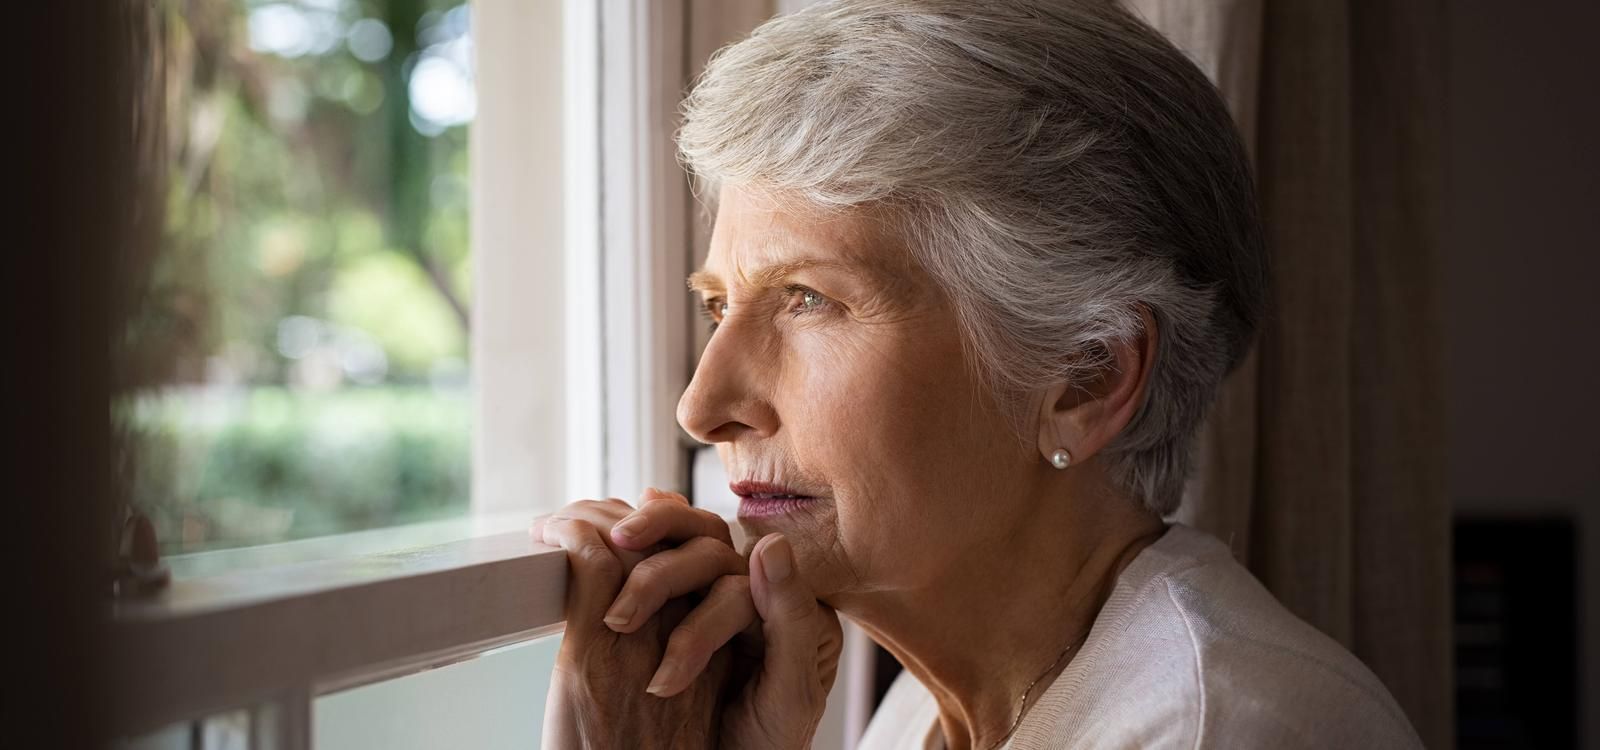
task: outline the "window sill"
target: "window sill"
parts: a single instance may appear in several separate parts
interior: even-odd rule
[[[117,665],[115,731],[119,736],[135,736],[175,722],[295,696],[303,699],[444,664],[501,646],[560,632],[567,567],[563,551],[533,542],[520,530],[380,553],[338,556],[375,540],[325,539],[276,545],[296,550],[240,550],[187,556],[216,556],[205,562],[173,559],[180,574],[167,590],[148,598],[118,601],[112,609]],[[471,534],[473,521],[463,520],[399,534]],[[389,548],[399,537],[388,529]]]
[[[447,519],[253,546],[182,554],[164,558],[175,579],[184,580],[301,563],[380,554],[527,529],[536,515],[531,512],[463,515]]]

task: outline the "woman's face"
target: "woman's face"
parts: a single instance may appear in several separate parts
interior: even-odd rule
[[[801,210],[749,189],[724,188],[706,265],[690,278],[717,326],[678,408],[678,421],[694,438],[715,444],[741,502],[740,523],[752,539],[777,531],[789,537],[808,581],[823,599],[862,592],[920,587],[936,582],[967,548],[993,548],[1027,518],[1025,482],[1039,462],[1035,450],[1018,441],[968,367],[951,302],[897,241],[865,214],[824,214]],[[801,498],[770,498],[785,491]]]

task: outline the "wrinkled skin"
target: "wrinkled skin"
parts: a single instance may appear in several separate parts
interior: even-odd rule
[[[546,714],[556,720],[547,722],[543,746],[555,748],[696,748],[713,746],[720,722],[722,681],[727,678],[728,656],[724,652],[709,661],[704,678],[676,696],[665,699],[644,692],[645,685],[665,651],[668,634],[679,625],[693,604],[687,599],[670,601],[633,634],[616,633],[600,621],[627,574],[633,571],[646,554],[611,547],[579,516],[619,517],[632,510],[620,501],[580,501],[556,516],[541,519],[535,530],[540,539],[550,538],[568,549],[571,572],[566,607],[568,621],[552,678]],[[651,732],[640,734],[637,726],[651,726]]]
[[[695,605],[670,635],[653,679],[644,679],[649,663],[584,661],[581,670],[628,673],[627,682],[653,684],[657,695],[671,697],[713,685],[724,699],[715,735],[724,747],[806,748],[823,710],[840,651],[837,607],[904,663],[938,700],[942,733],[952,748],[992,746],[1006,735],[1018,712],[1017,698],[1061,652],[1062,640],[1086,632],[1122,564],[1164,529],[1161,519],[1115,485],[1099,455],[1129,423],[1141,404],[1159,333],[1146,309],[1144,333],[1104,344],[1111,365],[1086,378],[1003,399],[976,374],[953,302],[888,223],[870,210],[822,211],[758,189],[729,185],[723,188],[706,264],[689,278],[716,327],[677,409],[678,424],[698,441],[714,446],[741,501],[739,525],[757,543],[743,555],[733,549],[725,522],[667,493],[649,492],[628,518],[568,506],[584,520],[542,529],[542,539],[574,551],[594,544],[647,555],[618,588],[599,587],[594,599],[615,598],[600,622],[614,631],[653,642],[666,625],[651,620],[665,603],[687,599]],[[635,697],[590,692],[570,700],[615,701],[614,707],[582,709],[622,718],[640,738],[673,727],[680,714],[633,713]],[[1047,460],[1058,448],[1070,452],[1070,470],[1058,470]],[[712,656],[727,648],[733,668],[719,674]],[[1004,405],[1032,405],[1032,414],[1018,415]]]
[[[564,547],[569,553],[568,625],[553,677],[547,713],[545,744],[550,747],[809,748],[834,678],[842,639],[837,617],[805,587],[786,540],[763,540],[752,549],[756,578],[753,582],[743,557],[733,550],[725,525],[716,516],[690,508],[681,495],[647,494],[641,516],[656,528],[632,539],[612,532],[617,521],[634,509],[619,500],[581,501],[535,523],[535,538]],[[764,552],[775,547],[789,559],[790,572],[781,582],[768,581]],[[607,624],[604,615],[624,589],[639,603],[631,617]],[[677,545],[669,538],[702,532]]]

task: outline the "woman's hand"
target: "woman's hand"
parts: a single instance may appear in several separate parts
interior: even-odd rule
[[[713,747],[720,731],[720,687],[726,676],[726,655],[711,659],[704,679],[668,699],[646,693],[647,682],[663,655],[667,634],[680,622],[692,603],[685,598],[663,603],[625,636],[609,628],[601,621],[627,577],[657,544],[636,551],[620,549],[607,541],[612,523],[633,510],[620,500],[578,502],[536,522],[531,532],[535,539],[566,549],[569,563],[565,632],[552,678],[546,714],[543,746],[555,748],[670,747]],[[728,569],[743,572],[742,558]]]
[[[781,534],[771,534],[758,541],[750,553],[748,575],[737,570],[725,523],[717,515],[690,507],[682,496],[651,490],[640,508],[610,529],[610,541],[621,549],[643,552],[667,541],[705,533],[671,550],[655,553],[633,568],[603,622],[620,633],[637,633],[661,607],[690,592],[708,590],[704,598],[671,632],[661,664],[651,682],[650,692],[667,698],[700,691],[707,680],[716,681],[716,663],[726,643],[734,642],[729,698],[721,716],[720,747],[808,748],[826,705],[826,698],[835,677],[843,637],[836,613],[818,600],[795,565],[792,547]]]

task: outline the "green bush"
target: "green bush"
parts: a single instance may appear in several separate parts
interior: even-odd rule
[[[279,541],[435,519],[464,512],[469,498],[471,422],[469,396],[464,392],[438,392],[426,387],[351,388],[312,394],[262,386],[229,393],[216,390],[172,391],[135,398],[119,408],[119,420],[129,438],[133,502],[155,521],[166,553]]]

